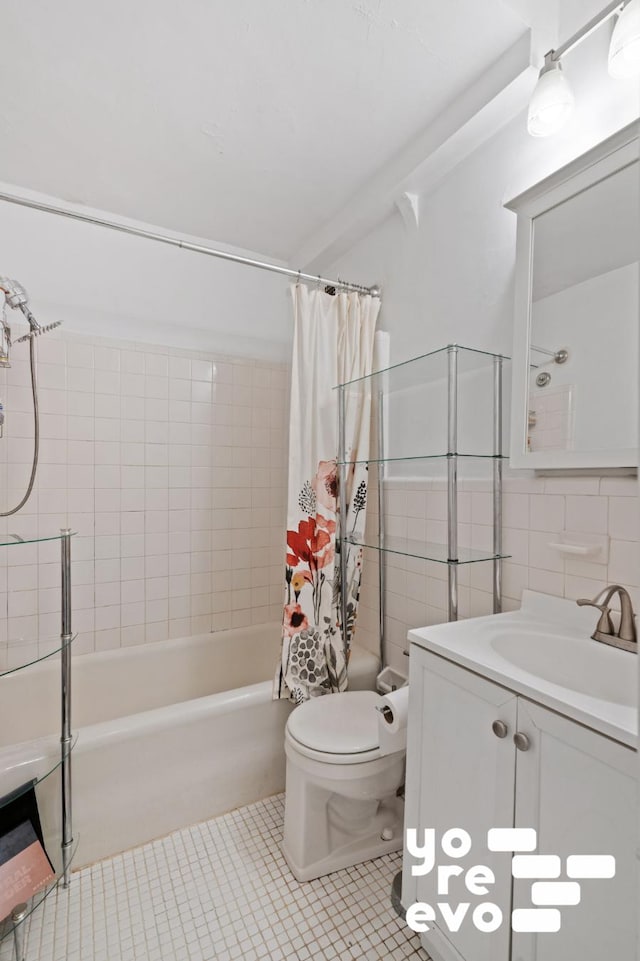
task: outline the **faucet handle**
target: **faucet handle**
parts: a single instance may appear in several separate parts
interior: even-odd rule
[[[595,632],[613,636],[615,632],[614,626],[611,618],[609,605],[606,602],[601,604],[596,602],[601,595],[600,593],[593,601],[585,598],[580,598],[575,602],[580,606],[590,606],[602,611]]]

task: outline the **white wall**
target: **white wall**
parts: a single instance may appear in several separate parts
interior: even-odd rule
[[[191,349],[211,350],[241,356],[274,360],[289,360],[292,326],[286,279],[275,274],[57,216],[0,201],[0,275],[16,278],[28,289],[34,314],[42,324],[63,319],[67,331]],[[214,246],[224,246],[188,236],[188,240]],[[172,232],[128,221],[166,235]],[[255,259],[266,259],[249,252]],[[37,196],[24,191],[23,196]]]
[[[419,197],[419,228],[406,227],[399,213],[392,214],[338,262],[325,268],[342,276],[357,276],[382,285],[381,325],[391,333],[391,361],[398,362],[452,342],[509,354],[512,348],[516,218],[503,204],[640,115],[640,90],[636,81],[613,82],[605,71],[610,26],[592,36],[566,61],[565,70],[575,89],[577,108],[569,125],[553,139],[535,140],[527,135],[525,112],[458,165],[432,191]],[[588,477],[536,477],[524,470],[506,478],[504,545],[513,558],[504,565],[505,608],[518,606],[523,587],[529,587],[572,598],[592,595],[613,578],[631,587],[639,607],[640,583],[638,556],[637,486],[632,479]],[[391,660],[407,667],[400,651],[405,644],[407,628],[447,618],[443,574],[434,564],[390,559],[387,634],[392,643]],[[442,476],[419,480],[407,469],[404,478],[389,483],[387,531],[401,536],[403,532],[441,542],[444,538]],[[608,563],[594,564],[563,560],[546,546],[561,529],[607,533],[613,538]],[[472,545],[485,545],[490,532],[487,485],[479,470],[465,478],[460,517]],[[462,615],[490,613],[490,565],[480,564],[465,572],[461,597]],[[377,647],[377,603],[376,560],[372,555],[365,570],[360,638]],[[565,38],[601,8],[567,1],[561,4],[561,39]],[[412,446],[416,421],[406,417],[403,436],[394,438],[397,448]],[[438,407],[431,415],[442,420],[445,412]],[[461,406],[474,399],[462,392]]]
[[[420,228],[406,228],[398,211],[377,227],[337,263],[325,268],[334,275],[363,277],[366,283],[380,283],[384,294],[380,325],[390,332],[393,363],[431,350],[451,341],[510,354],[512,343],[513,291],[516,218],[503,204],[640,115],[640,88],[636,81],[612,81],[605,70],[609,30],[604,26],[567,59],[565,71],[571,79],[578,105],[568,126],[553,138],[537,140],[527,135],[525,112],[459,165],[428,194],[420,197]],[[582,3],[582,19],[578,19],[577,4],[564,4],[566,22],[562,37],[588,19]]]

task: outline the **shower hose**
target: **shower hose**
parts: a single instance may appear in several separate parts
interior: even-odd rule
[[[0,518],[9,517],[21,510],[27,502],[32,492],[38,467],[40,433],[39,422],[39,412],[37,388],[37,374],[36,353],[35,336],[31,335],[29,339],[30,365],[31,383],[33,402],[34,424],[34,450],[32,467],[27,489],[22,499],[17,506],[10,510],[5,512],[0,512]]]

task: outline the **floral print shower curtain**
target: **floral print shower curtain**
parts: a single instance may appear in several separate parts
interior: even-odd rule
[[[371,391],[369,383],[355,385],[346,391],[346,458],[352,463],[347,474],[347,517],[339,517],[338,466],[338,393],[334,386],[364,376],[372,371],[375,329],[381,299],[354,293],[339,293],[335,296],[298,284],[291,287],[294,307],[294,343],[291,387],[287,540],[284,573],[285,590],[281,660],[275,676],[274,698],[288,698],[299,703],[316,696],[346,690],[350,643],[354,632],[362,568],[362,548],[347,544],[347,584],[340,585],[339,537],[343,522],[349,534],[363,535],[366,511],[367,465],[370,439]],[[347,625],[341,625],[341,589],[347,590]]]

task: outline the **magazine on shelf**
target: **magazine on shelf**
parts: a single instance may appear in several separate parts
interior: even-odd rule
[[[0,919],[5,919],[18,904],[25,902],[55,878],[55,872],[46,852],[34,788],[36,782],[32,781],[0,799]]]

